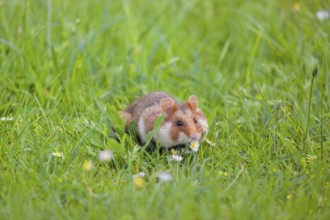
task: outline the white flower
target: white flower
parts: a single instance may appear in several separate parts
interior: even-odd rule
[[[328,10],[329,11],[325,10],[319,10],[321,11],[317,11],[316,16],[317,14],[317,18],[321,21],[328,19],[330,19],[330,11]]]
[[[199,149],[199,142],[197,141],[193,141],[190,143],[190,147],[192,151],[197,152]]]
[[[317,156],[315,155],[306,155],[306,158],[308,163],[312,163],[316,161],[317,160]]]
[[[1,120],[2,121],[12,121],[13,119],[13,117],[1,117],[0,121]]]
[[[55,157],[59,157],[60,158],[64,156],[63,152],[54,152],[51,154]]]
[[[138,177],[145,177],[146,173],[145,175],[145,172],[140,172],[134,175],[133,176],[134,179]]]
[[[172,154],[172,159],[178,161],[179,162],[183,160],[183,157],[179,155],[175,154],[173,156]]]
[[[158,178],[160,182],[169,182],[173,180],[173,177],[171,173],[167,172],[161,172],[158,174]]]
[[[206,142],[210,145],[214,147],[217,145],[215,143],[210,141],[209,139],[205,138]]]
[[[113,155],[112,151],[108,150],[103,150],[105,151],[100,151],[99,154],[99,160],[102,161],[109,161],[113,159]]]

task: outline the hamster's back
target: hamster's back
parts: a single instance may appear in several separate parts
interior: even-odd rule
[[[140,99],[133,103],[124,110],[126,112],[132,115],[132,119],[133,121],[137,121],[141,115],[144,110],[150,106],[155,105],[159,105],[161,99],[166,98],[170,98],[177,102],[172,96],[166,93],[162,92],[152,92],[140,98]]]

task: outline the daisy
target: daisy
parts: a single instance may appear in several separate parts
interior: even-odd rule
[[[161,172],[158,174],[158,178],[160,182],[169,182],[173,180],[173,177],[171,173],[167,172]]]
[[[112,151],[108,150],[103,150],[105,151],[100,151],[99,154],[99,160],[102,161],[109,161],[113,159],[113,155]]]
[[[183,160],[183,157],[179,155],[175,154],[171,156],[173,160],[175,160],[179,162]]]
[[[319,20],[321,21],[325,20],[330,19],[330,10],[319,10],[321,11],[317,11],[316,15]]]
[[[316,155],[306,155],[307,162],[310,163],[314,163],[312,162],[316,161],[317,157]]]
[[[12,121],[13,119],[13,117],[1,117],[0,120],[3,121]]]
[[[199,142],[197,141],[193,141],[190,143],[190,147],[192,151],[197,152],[199,149]]]
[[[64,156],[63,152],[60,152],[56,151],[58,152],[54,152],[51,154],[55,157],[59,157],[60,158]]]
[[[134,175],[133,176],[134,179],[138,177],[145,177],[146,173],[145,175],[145,172],[140,172]]]

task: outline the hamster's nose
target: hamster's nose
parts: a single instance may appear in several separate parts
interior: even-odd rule
[[[191,139],[194,140],[199,140],[201,136],[201,134],[199,133],[191,133],[190,136]]]

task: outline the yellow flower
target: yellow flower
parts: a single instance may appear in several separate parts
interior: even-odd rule
[[[229,175],[229,173],[225,171],[226,172],[222,171],[219,171],[218,174],[220,177],[228,177]]]
[[[177,151],[175,149],[171,149],[171,155],[173,155],[177,154]]]
[[[294,11],[300,11],[301,9],[301,8],[300,4],[296,2],[296,3],[293,4],[293,7]]]
[[[134,180],[133,184],[135,188],[140,189],[144,188],[145,184],[145,180],[144,179],[142,176],[136,176],[138,177],[134,178]]]
[[[86,160],[84,161],[82,166],[84,171],[91,171],[94,167],[92,162],[88,160]]]
[[[300,164],[304,169],[307,165],[306,160],[303,156],[300,160]]]
[[[288,201],[289,200],[292,198],[292,194],[288,194],[286,197]]]
[[[51,154],[55,157],[59,157],[60,158],[64,156],[63,152],[60,152],[56,151],[58,152],[54,152]]]

